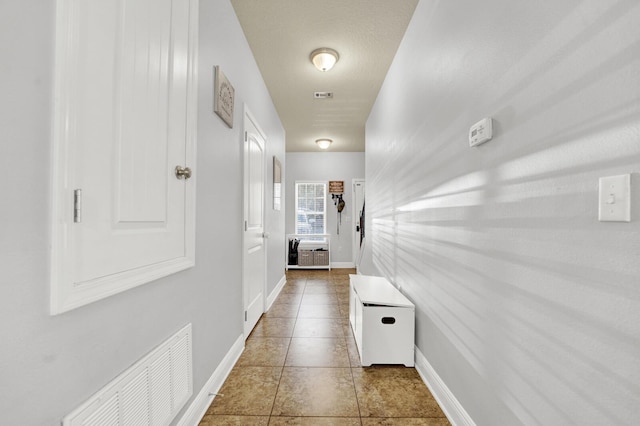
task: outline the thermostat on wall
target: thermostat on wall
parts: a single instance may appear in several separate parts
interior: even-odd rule
[[[470,148],[484,143],[492,139],[492,119],[489,117],[483,119],[472,126],[471,127],[469,133],[469,142]]]

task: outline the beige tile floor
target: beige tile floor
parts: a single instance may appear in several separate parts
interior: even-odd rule
[[[401,366],[384,366],[362,367],[348,321],[348,274],[355,271],[350,269],[335,269],[331,271],[307,270],[293,270],[287,272],[287,283],[269,311],[264,314],[247,340],[245,350],[222,387],[201,422],[200,426],[221,425],[365,425],[420,425],[441,426],[450,424],[435,400],[414,369]]]

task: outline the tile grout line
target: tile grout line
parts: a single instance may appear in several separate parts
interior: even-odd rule
[[[348,339],[351,337],[347,335],[351,332],[349,321],[349,317],[347,314],[347,331],[344,330],[345,326],[344,324],[342,325],[343,331],[343,336],[347,350],[347,354],[349,363],[349,371],[351,376],[356,405],[358,410],[358,420],[362,426],[362,413],[358,396],[357,388],[356,387],[352,364],[348,346]],[[336,294],[340,305],[340,297]],[[341,321],[345,319],[341,315]]]
[[[275,404],[278,394],[284,373],[289,352],[293,338],[293,335],[295,331],[295,327],[297,323],[302,299],[300,299],[294,320],[293,328],[289,337],[289,341],[281,369],[280,375],[274,396],[271,408],[269,415],[268,422],[269,424],[271,421],[271,417],[274,417],[273,413],[275,408]],[[302,293],[304,296],[304,291],[306,288],[306,284],[307,278],[305,278],[304,287]]]
[[[337,318],[331,317],[327,318],[325,317],[316,319],[328,319],[337,322],[340,332],[339,336],[300,337],[306,339],[316,338],[317,339],[333,339],[340,341],[339,337],[342,337],[341,341],[345,346],[348,364],[346,367],[334,366],[308,366],[303,368],[315,369],[313,368],[348,368],[351,375],[353,389],[358,409],[358,423],[362,426],[362,414],[358,397],[353,370],[355,368],[352,364],[349,348],[349,339],[352,337],[347,333],[349,330],[348,316],[346,316],[346,326],[347,332],[345,332],[345,318],[339,306],[344,304],[344,296],[340,296],[336,289],[344,284],[339,285],[333,282],[331,277],[317,278],[326,285],[330,286],[331,291],[327,293],[306,293],[309,288],[307,285],[310,277],[297,277],[296,280],[303,281],[304,279],[304,284],[293,321],[293,327],[290,335],[288,337],[288,344],[284,356],[283,364],[280,368],[280,374],[277,384],[269,413],[266,417],[270,425],[272,418],[281,416],[274,415],[275,405],[278,395],[281,390],[282,381],[284,373],[287,368],[287,358],[291,355],[292,345],[296,328],[300,319],[307,319],[299,317],[302,311],[302,301],[305,295],[311,295],[328,294],[337,302],[326,304],[333,307],[331,309],[337,308],[340,314]],[[240,417],[261,417],[262,415],[257,416],[251,415],[237,415]],[[330,417],[353,418],[355,421],[355,417],[347,416],[328,416]],[[302,417],[326,417],[324,416],[299,416]],[[268,317],[264,316],[261,320]]]

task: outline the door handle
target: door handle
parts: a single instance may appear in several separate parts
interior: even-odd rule
[[[263,232],[262,234],[262,238],[267,239],[271,236],[270,235],[268,232]]]
[[[187,180],[192,177],[192,172],[190,168],[186,167],[176,166],[175,171],[176,178],[180,180],[183,179]]]

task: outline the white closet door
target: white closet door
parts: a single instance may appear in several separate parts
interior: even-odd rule
[[[244,334],[246,340],[263,313],[265,308],[266,258],[266,251],[264,221],[265,191],[265,158],[266,140],[258,125],[249,113],[245,111],[244,124],[245,135],[244,150],[244,218],[245,224],[243,266],[243,288],[245,313]]]
[[[52,293],[53,313],[65,311],[183,269],[193,265],[193,232],[192,196],[194,179],[177,179],[175,172],[176,166],[193,168],[194,106],[195,28],[196,2],[189,0],[133,0],[105,1],[67,0],[61,2],[58,17],[58,34],[64,36],[58,43],[56,125],[58,160],[54,166],[55,215],[60,215],[54,225],[54,287]],[[81,203],[73,204],[74,194],[81,195]]]

